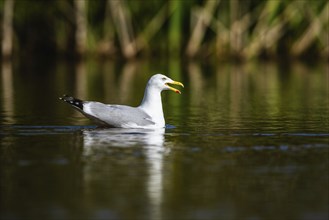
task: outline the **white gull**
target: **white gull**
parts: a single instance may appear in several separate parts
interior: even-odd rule
[[[116,105],[108,104],[92,101],[85,101],[69,96],[65,95],[59,98],[69,104],[79,111],[88,118],[93,120],[100,125],[104,126],[120,128],[161,128],[165,127],[165,122],[162,105],[161,94],[162,90],[171,90],[177,93],[182,93],[178,90],[168,85],[171,84],[178,85],[184,87],[182,83],[175,81],[164,75],[160,74],[154,74],[149,80],[146,86],[143,99],[141,103],[138,107],[134,107],[123,105]]]

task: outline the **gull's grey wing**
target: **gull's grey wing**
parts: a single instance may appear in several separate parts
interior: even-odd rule
[[[142,110],[138,108],[128,106],[120,105],[107,105],[102,103],[96,102],[83,102],[83,109],[82,113],[91,118],[106,125],[114,127],[121,127],[140,126],[146,126],[155,124],[147,113]]]

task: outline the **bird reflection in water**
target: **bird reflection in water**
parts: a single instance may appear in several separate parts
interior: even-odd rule
[[[151,209],[150,211],[151,219],[161,219],[161,206],[163,198],[163,165],[164,157],[170,153],[170,150],[164,146],[164,140],[165,128],[159,129],[128,129],[113,128],[109,129],[89,129],[83,130],[83,154],[85,158],[95,158],[91,160],[87,159],[85,170],[87,176],[94,175],[92,167],[87,167],[95,165],[95,159],[102,157],[102,155],[111,153],[114,149],[115,152],[121,151],[122,152],[128,149],[139,149],[138,152],[142,152],[146,162],[147,176],[144,182]],[[139,159],[133,156],[133,160],[137,160]],[[105,160],[110,160],[114,157],[110,157]],[[131,159],[131,155],[125,155]]]

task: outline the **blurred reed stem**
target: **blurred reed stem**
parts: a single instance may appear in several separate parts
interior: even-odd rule
[[[293,0],[289,1],[279,0],[260,1],[254,0],[233,0],[229,1],[211,0],[200,1],[196,0],[148,1],[112,0],[97,1],[89,0],[34,1],[30,0],[22,1],[2,0],[0,7],[2,30],[1,34],[2,46],[2,57],[9,56],[13,50],[20,54],[32,54],[35,50],[45,53],[69,54],[73,51],[80,56],[91,54],[98,54],[113,57],[121,56],[128,60],[141,55],[164,54],[168,51],[170,56],[203,57],[210,57],[222,59],[231,55],[245,59],[251,59],[265,56],[269,58],[286,57],[320,57],[329,58],[328,34],[329,30],[329,3],[325,0],[310,1],[306,0]]]

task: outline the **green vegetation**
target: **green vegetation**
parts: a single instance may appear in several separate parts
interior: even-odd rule
[[[2,51],[2,56],[21,55],[53,55],[59,56],[66,55],[123,57],[129,59],[139,56],[182,56],[191,58],[196,57],[219,59],[226,57],[234,57],[246,59],[264,57],[268,58],[307,57],[314,57],[328,59],[329,55],[328,37],[329,33],[329,2],[325,0],[270,0],[266,1],[252,0],[170,0],[125,0],[53,0],[49,1],[35,0],[1,0],[0,4]]]

